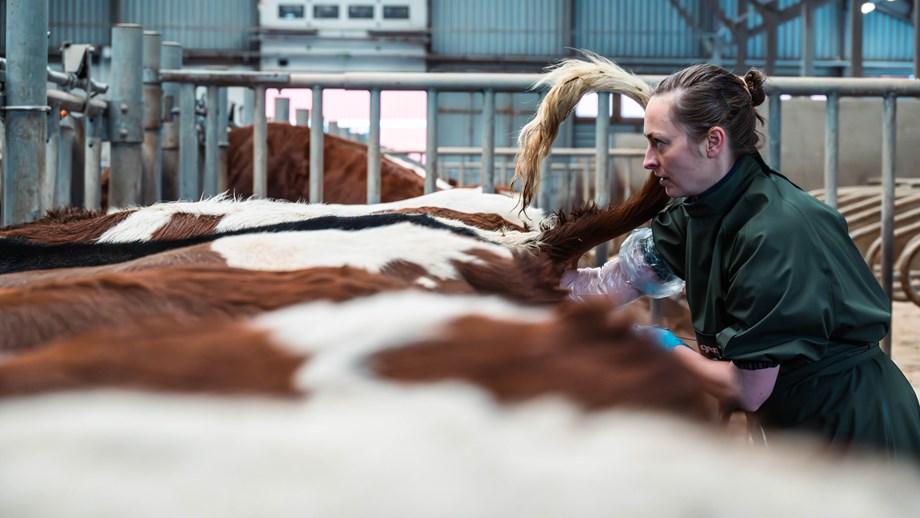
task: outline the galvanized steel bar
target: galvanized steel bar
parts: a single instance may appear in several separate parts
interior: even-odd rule
[[[264,86],[268,87],[287,86],[290,82],[290,74],[285,73],[265,72],[225,71],[169,69],[163,68],[160,72],[160,78],[161,82],[192,83],[207,86],[213,85],[222,86],[247,86],[251,87]]]
[[[86,96],[81,96],[54,89],[47,90],[47,98],[49,105],[54,104],[70,112],[84,113],[90,115],[97,115],[105,112],[107,105],[105,101],[98,99],[91,99],[87,102]]]
[[[602,208],[610,202],[608,177],[609,163],[609,156],[608,152],[609,142],[610,94],[599,92],[595,131],[595,203]],[[602,266],[608,259],[608,243],[603,243],[595,247],[595,258],[596,266]]]
[[[257,86],[254,90],[253,131],[254,161],[253,159],[253,194],[257,197],[267,197],[267,137],[266,90],[265,86]]]
[[[913,73],[914,79],[920,79],[920,5],[915,1],[912,10],[913,40]]]
[[[3,108],[5,139],[2,186],[2,226],[36,220],[42,213],[40,185],[45,172],[45,146],[47,126],[47,71],[48,0],[6,1],[6,52],[9,60],[6,67],[5,104]]]
[[[427,96],[426,148],[425,150],[426,160],[425,165],[426,169],[425,190],[426,194],[437,191],[438,165],[437,127],[438,121],[438,103],[437,105],[438,91],[435,89],[428,89]]]
[[[218,192],[224,192],[228,190],[228,154],[229,142],[228,89],[224,87],[218,87],[218,119],[219,123],[218,136],[219,155],[218,178]]]
[[[111,151],[111,161],[108,199],[110,208],[123,208],[141,203],[141,181],[142,145],[144,141],[143,118],[144,114],[143,99],[143,28],[136,24],[120,24],[112,28],[112,69],[111,92],[107,113],[110,131]]]
[[[849,2],[850,52],[850,77],[859,77],[863,75],[863,15],[860,8],[863,2],[854,0]]]
[[[73,166],[73,148],[75,140],[74,127],[75,122],[73,117],[67,116],[59,121],[58,128],[58,139],[59,141],[57,167],[53,205],[55,207],[64,207],[72,204],[72,185],[74,169]]]
[[[824,169],[825,201],[832,208],[837,208],[838,174],[839,139],[839,95],[831,94],[827,96],[825,124]]]
[[[219,104],[219,86],[207,86],[207,105],[205,135],[205,159],[202,186],[202,192],[205,197],[210,197],[218,194],[219,158],[220,151],[219,142],[221,125]]]
[[[275,99],[273,121],[278,122],[289,123],[290,119],[290,99],[286,97],[276,97]]]
[[[896,96],[886,96],[883,101],[882,146],[882,179],[883,201],[881,213],[881,236],[882,240],[881,255],[881,272],[882,286],[889,298],[889,310],[893,294],[894,233],[895,211],[895,168],[896,146]],[[886,354],[891,354],[892,331],[882,341],[881,347]]]
[[[305,127],[309,126],[310,111],[306,109],[295,109],[295,125]]]
[[[315,85],[312,89],[312,103],[310,137],[310,203],[322,203],[324,198],[324,140],[325,142],[323,115],[323,88]]]
[[[380,145],[380,124],[381,102],[381,88],[372,88],[370,91],[370,109],[367,176],[367,204],[380,203],[381,199],[381,168]]]
[[[162,91],[159,79],[159,70],[162,58],[162,39],[160,33],[152,31],[145,31],[143,38],[143,87],[144,115],[143,119],[144,137],[142,156],[142,180],[141,185],[142,201],[146,205],[160,200],[162,195],[162,148],[161,144],[162,110]]]
[[[179,196],[179,118],[174,116],[174,111],[178,111],[180,83],[170,82],[162,82],[163,104],[161,142],[162,157],[161,162],[161,200],[176,200]],[[182,49],[177,42],[167,41],[162,43],[161,54],[161,70],[165,68],[178,69],[182,67]]]
[[[178,199],[183,200],[199,200],[201,192],[199,181],[199,142],[197,126],[196,103],[196,85],[188,83],[180,85],[179,94],[179,160],[178,183]]]
[[[605,206],[610,202],[608,177],[609,163],[609,129],[610,95],[605,93],[598,93],[598,111],[596,119],[595,132],[595,200],[598,206]]]
[[[101,155],[102,141],[99,128],[102,121],[91,116],[84,116],[85,144],[84,167],[84,207],[91,210],[97,210],[101,208]]]
[[[483,92],[482,125],[482,142],[483,152],[481,160],[482,165],[480,169],[480,185],[484,193],[495,193],[494,180],[494,156],[495,140],[494,136],[495,128],[495,90],[488,89]]]
[[[60,107],[52,104],[47,123],[47,139],[45,145],[45,171],[41,178],[41,183],[39,187],[41,195],[41,206],[46,210],[60,207],[55,203],[56,197],[56,190],[58,171],[58,163],[60,147]]]
[[[803,1],[800,8],[802,21],[801,26],[802,28],[800,37],[802,42],[801,72],[800,76],[809,77],[814,75],[815,39],[814,25],[815,23],[815,8],[811,1]]]
[[[782,103],[780,95],[771,95],[769,98],[769,145],[768,162],[770,166],[777,170],[781,170],[781,145],[782,123]]]

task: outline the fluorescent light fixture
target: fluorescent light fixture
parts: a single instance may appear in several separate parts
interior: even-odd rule
[[[876,7],[874,2],[866,2],[861,5],[861,12],[864,14],[868,14],[875,10]]]

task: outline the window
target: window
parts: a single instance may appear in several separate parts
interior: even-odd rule
[[[330,4],[318,4],[313,6],[313,19],[337,19],[339,16],[339,6]]]
[[[374,5],[350,5],[348,8],[348,17],[352,19],[373,19],[374,15]]]
[[[288,20],[304,18],[304,13],[305,9],[303,5],[282,4],[278,6],[278,18]]]
[[[409,19],[409,5],[394,5],[390,6],[383,6],[383,19]]]

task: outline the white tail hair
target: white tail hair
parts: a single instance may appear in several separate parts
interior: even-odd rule
[[[534,89],[549,85],[549,90],[539,106],[535,118],[522,128],[517,141],[518,152],[514,180],[522,179],[521,197],[522,206],[527,207],[535,194],[540,181],[540,163],[547,156],[561,124],[573,110],[582,97],[589,92],[601,91],[626,95],[645,107],[654,90],[646,82],[607,59],[593,52],[581,50],[586,60],[566,59],[555,65],[534,85]]]

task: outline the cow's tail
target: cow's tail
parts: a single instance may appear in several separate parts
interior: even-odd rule
[[[600,209],[593,206],[578,210],[571,214],[559,213],[557,225],[542,232],[538,246],[542,253],[547,255],[560,270],[564,268],[583,254],[600,244],[615,238],[641,225],[653,217],[668,204],[669,198],[654,175],[650,175],[641,190],[625,202]]]
[[[633,99],[644,107],[653,92],[650,86],[639,77],[623,69],[608,59],[587,51],[581,51],[587,60],[567,59],[554,66],[534,87],[549,86],[549,90],[539,106],[535,118],[523,127],[518,137],[517,144],[518,149],[516,170],[512,182],[518,179],[522,180],[521,193],[522,207],[528,207],[535,194],[540,180],[540,163],[547,156],[561,124],[573,110],[581,98],[587,93],[598,91],[623,94]]]

